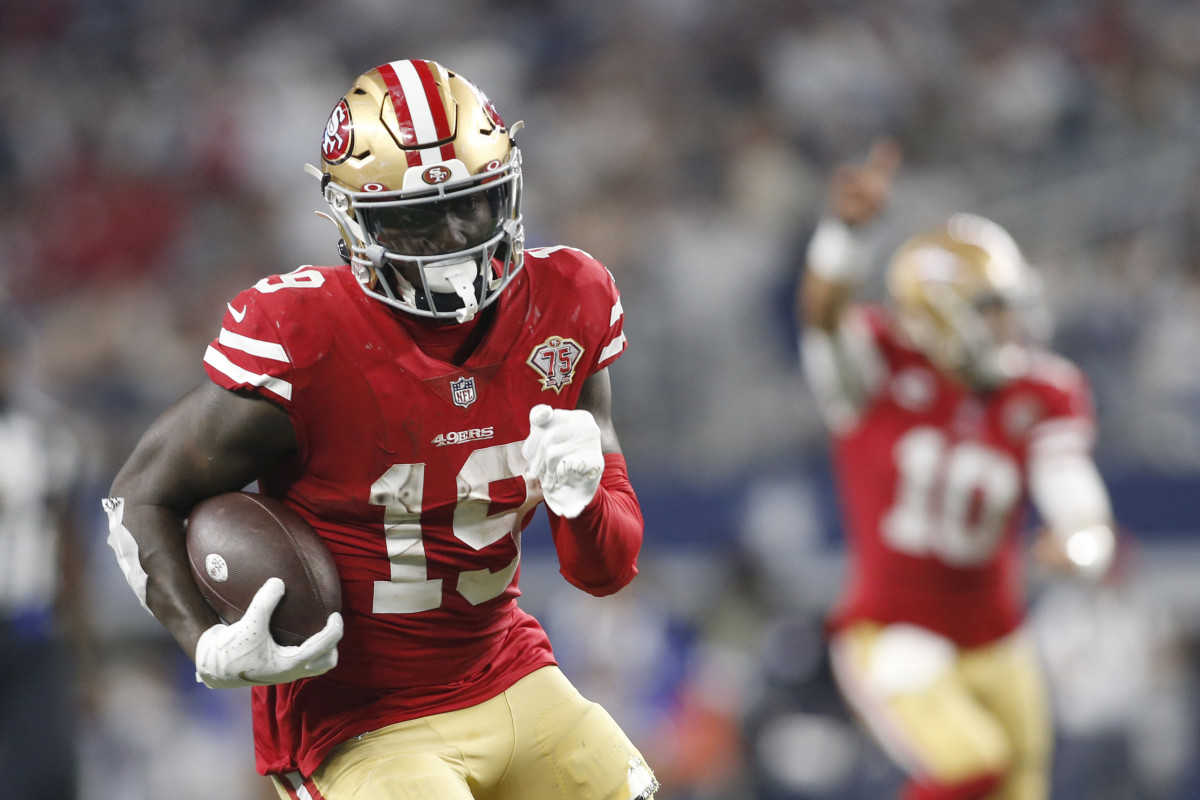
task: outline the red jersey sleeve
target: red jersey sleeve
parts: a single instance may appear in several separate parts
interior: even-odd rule
[[[627,341],[623,328],[624,317],[620,294],[616,286],[615,280],[609,271],[596,262],[597,266],[603,270],[603,275],[606,280],[606,295],[610,307],[608,335],[598,357],[596,370],[604,369],[618,358],[625,350],[627,346]]]
[[[573,585],[595,596],[609,595],[626,586],[637,574],[637,559],[642,543],[644,524],[640,506],[629,479],[625,460],[621,454],[605,454],[605,469],[596,496],[577,518],[570,519],[556,515],[547,508],[554,542],[559,557],[561,574]]]
[[[294,385],[292,377],[293,361],[277,327],[260,301],[262,296],[253,288],[239,294],[227,307],[219,334],[209,345],[204,357],[204,366],[208,375],[217,385],[230,390],[248,390],[272,400],[286,408],[291,407]]]
[[[1044,454],[1059,452],[1090,452],[1096,443],[1095,414],[1090,384],[1082,371],[1068,361],[1052,354],[1045,353],[1035,356],[1031,375],[1039,389],[1040,399],[1044,406],[1040,420],[1030,428],[1028,438],[1029,450]]]
[[[562,245],[550,247],[529,249],[526,253],[527,258],[539,260],[538,272],[547,279],[545,291],[553,292],[552,303],[558,308],[567,310],[563,317],[581,325],[587,332],[588,341],[581,344],[592,352],[584,356],[584,374],[591,374],[609,366],[626,350],[627,340],[623,329],[624,317],[620,294],[613,276],[603,264],[584,251]]]

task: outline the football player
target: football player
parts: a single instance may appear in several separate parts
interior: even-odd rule
[[[1045,523],[1036,550],[1050,564],[1097,578],[1105,572],[1115,548],[1110,502],[1091,454],[1095,427],[1086,379],[1072,364],[1040,347],[1036,275],[1006,231],[990,220],[962,213],[900,245],[885,272],[888,302],[878,305],[853,302],[871,267],[868,227],[885,206],[901,155],[894,141],[880,140],[864,163],[835,171],[826,212],[810,243],[797,300],[804,371],[832,432],[834,464],[848,547],[848,574],[829,623],[833,664],[840,689],[861,722],[910,778],[901,795],[906,800],[1038,799],[1047,797],[1052,727],[1037,657],[1024,630],[1020,533],[1029,497]]]
[[[400,60],[361,74],[334,108],[323,131],[316,177],[340,235],[343,266],[310,266],[264,278],[229,302],[222,325],[203,358],[209,378],[154,422],[118,475],[107,502],[111,543],[136,594],[195,660],[198,679],[211,687],[252,686],[257,768],[271,777],[281,798],[368,798],[646,800],[657,785],[640,754],[605,710],[583,698],[559,670],[543,627],[517,604],[522,531],[544,499],[563,576],[597,597],[618,591],[635,576],[644,525],[611,418],[609,366],[626,350],[621,300],[611,274],[591,255],[570,247],[523,248],[521,157],[513,133],[481,90],[463,76],[432,61]],[[275,579],[264,584],[243,620],[227,626],[206,606],[191,579],[184,549],[184,520],[197,501],[254,483],[301,514],[327,542],[339,568],[344,605],[323,630],[299,646],[279,646],[268,634],[267,619],[287,587]]]

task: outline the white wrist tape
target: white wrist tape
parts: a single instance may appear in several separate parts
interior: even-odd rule
[[[109,534],[107,542],[116,555],[117,562],[128,583],[133,590],[143,608],[150,612],[147,603],[147,592],[148,576],[141,564],[136,541],[123,522],[124,498],[111,497],[102,500],[102,506],[108,516],[109,524]]]
[[[873,248],[863,235],[856,232],[839,219],[826,215],[821,218],[810,241],[807,252],[807,266],[818,276],[826,280],[838,282],[860,282],[866,278],[871,266]]]
[[[1045,435],[1031,441],[1029,468],[1029,487],[1035,506],[1047,525],[1062,542],[1067,556],[1080,572],[1087,577],[1099,577],[1106,572],[1115,555],[1116,537],[1111,525],[1112,507],[1106,487],[1095,463],[1086,449],[1087,443],[1081,431],[1060,426],[1049,440]]]

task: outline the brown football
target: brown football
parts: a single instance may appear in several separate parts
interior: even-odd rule
[[[282,578],[286,592],[273,614],[270,629],[277,643],[294,646],[323,628],[330,613],[341,610],[341,589],[335,562],[323,540],[298,513],[273,498],[246,492],[232,492],[211,497],[194,506],[187,523],[187,548],[192,574],[205,599],[226,624],[239,621],[259,587],[271,576]]]

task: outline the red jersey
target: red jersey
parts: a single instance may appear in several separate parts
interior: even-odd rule
[[[852,324],[863,347],[849,349],[869,354],[867,396],[852,417],[834,429],[834,461],[849,550],[848,580],[830,621],[835,629],[855,620],[915,624],[944,635],[964,647],[979,646],[1008,634],[1019,625],[1025,609],[1019,535],[1025,515],[1029,457],[1037,448],[1091,447],[1094,423],[1089,388],[1080,370],[1050,353],[1033,353],[1027,374],[988,394],[974,394],[941,373],[927,358],[900,339],[882,308],[865,308]]]
[[[342,587],[345,634],[338,646],[339,666],[322,676],[252,690],[257,767],[262,773],[313,772],[330,749],[350,737],[404,720],[471,706],[497,695],[534,670],[555,662],[542,626],[517,606],[521,533],[543,496],[523,481],[522,441],[529,435],[529,410],[538,403],[574,409],[586,377],[610,365],[626,348],[619,295],[609,272],[584,252],[562,247],[528,250],[524,268],[500,296],[491,327],[461,368],[419,350],[397,310],[365,294],[347,267],[309,267],[263,279],[231,301],[219,335],[207,351],[204,364],[211,379],[224,388],[251,391],[280,405],[289,413],[299,442],[299,456],[259,481],[261,491],[294,507],[326,541],[338,566]]]

